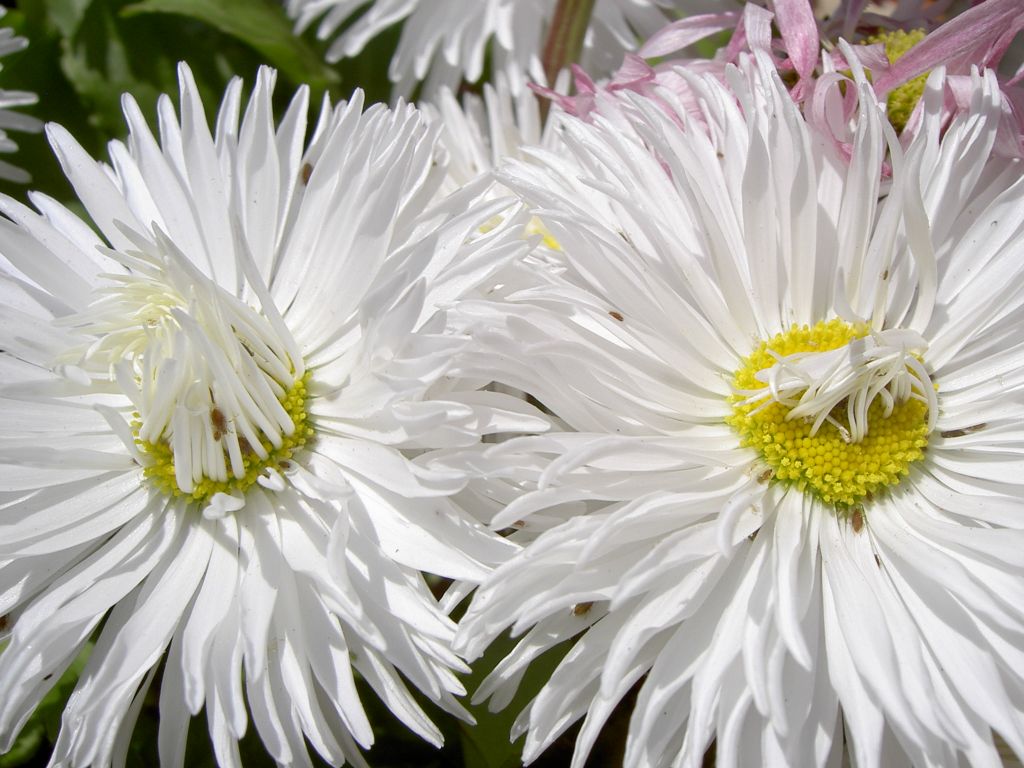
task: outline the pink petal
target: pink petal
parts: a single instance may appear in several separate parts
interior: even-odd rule
[[[774,15],[765,9],[748,2],[740,20],[735,33],[726,48],[725,55],[726,61],[735,61],[741,51],[748,49],[752,51],[759,50],[770,52],[771,44],[771,23]]]
[[[641,57],[648,58],[665,55],[675,52],[718,32],[735,28],[739,20],[739,14],[735,12],[725,12],[718,14],[704,14],[681,19],[666,26],[651,36],[638,52]]]
[[[1013,76],[1009,81],[1005,84],[1009,86],[1014,86],[1021,82],[1024,78],[1024,63],[1022,63]]]
[[[867,4],[867,0],[850,0],[850,2],[844,4],[845,8],[841,8],[837,14],[842,14],[843,18],[843,23],[841,36],[847,39],[851,39],[860,18]]]
[[[886,54],[884,45],[880,43],[875,44],[854,46],[853,49],[863,67],[872,71],[873,77],[877,77],[889,70],[891,66],[890,62]]]
[[[816,65],[820,48],[817,24],[812,12],[810,4],[807,0],[775,0],[774,4],[776,20],[788,55],[801,80],[810,76]]]
[[[935,30],[896,62],[889,70],[875,81],[874,89],[877,94],[882,95],[921,74],[941,64],[953,70],[965,68],[972,63],[990,66],[996,63],[1010,41],[1024,26],[1024,15],[1021,11],[1020,0],[989,0],[966,11]]]
[[[636,84],[653,82],[656,75],[655,70],[642,58],[636,54],[626,53],[623,64],[614,75],[608,88],[613,89],[632,86]]]
[[[536,93],[555,102],[562,110],[571,115],[586,119],[593,110],[595,103],[595,94],[597,90],[595,83],[582,68],[574,64],[572,68],[577,96],[568,96],[551,89],[535,83],[529,83],[529,87]]]

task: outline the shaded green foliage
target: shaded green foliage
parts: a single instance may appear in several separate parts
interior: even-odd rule
[[[439,750],[424,742],[402,725],[368,687],[360,681],[359,693],[374,729],[376,741],[365,757],[374,768],[457,768],[514,768],[520,765],[521,741],[510,743],[509,734],[514,718],[536,694],[568,649],[567,643],[545,654],[531,666],[510,706],[500,713],[489,712],[485,703],[476,706],[465,702],[477,723],[471,725],[446,714],[417,694],[418,700],[443,732],[446,744]],[[0,757],[0,768],[33,768],[46,765],[58,732],[64,707],[87,660],[92,647],[90,642],[46,696],[22,731],[13,749]],[[129,745],[126,768],[152,768],[159,765],[157,747],[160,677],[159,673],[147,693]],[[204,714],[200,713],[190,723],[184,764],[190,768],[217,768]],[[247,768],[272,768],[277,764],[266,752],[252,722],[239,746],[242,763]],[[506,637],[496,642],[465,679],[466,688],[472,692],[515,643]],[[538,762],[539,768],[553,768],[567,762],[571,749],[571,740]],[[320,768],[328,765],[311,750],[314,766]]]
[[[174,14],[200,21],[248,45],[262,56],[265,62],[296,82],[306,82],[317,92],[339,82],[339,75],[324,63],[321,54],[292,32],[292,23],[281,13],[281,3],[270,0],[225,0],[215,3],[204,0],[144,0],[125,8],[121,13],[129,18],[149,13],[161,13]]]
[[[280,2],[276,0],[23,0],[2,21],[30,40],[28,49],[3,58],[2,87],[37,92],[40,103],[19,111],[66,126],[87,151],[99,158],[106,157],[106,142],[126,135],[121,109],[122,94],[131,93],[155,128],[156,101],[162,93],[177,101],[177,63],[184,60],[191,67],[211,120],[218,106],[227,82],[236,74],[251,83],[260,64],[278,68],[277,106],[282,109],[298,85],[305,83],[312,87],[315,104],[325,93],[335,100],[346,98],[356,86],[364,88],[370,101],[388,100],[387,63],[397,41],[397,30],[375,41],[360,59],[331,66],[324,63],[325,43],[308,34],[297,38]],[[33,182],[26,186],[0,181],[0,191],[24,201],[30,188],[68,202],[74,197],[42,134],[12,133],[20,149],[10,160],[33,173]]]
[[[0,768],[19,768],[23,766],[45,765],[52,745],[56,739],[64,706],[87,662],[92,646],[90,642],[83,650],[45,696],[30,720],[23,729],[13,749],[5,754],[0,755]]]

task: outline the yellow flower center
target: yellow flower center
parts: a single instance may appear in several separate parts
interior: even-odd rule
[[[924,73],[891,91],[887,98],[887,113],[891,123],[898,132],[904,129],[914,108],[923,95],[928,73]],[[867,39],[867,43],[880,43],[884,45],[886,55],[891,63],[895,62],[927,36],[923,28],[909,31],[894,30],[881,33]]]
[[[232,292],[201,271],[169,242],[161,239],[160,248],[116,254],[127,269],[98,291],[88,308],[65,322],[91,340],[65,354],[66,359],[117,388],[134,406],[129,427],[144,476],[152,487],[171,497],[201,504],[203,516],[216,519],[245,506],[245,493],[254,483],[277,492],[287,487],[282,473],[291,457],[314,436],[308,417],[307,391],[310,378],[299,347],[262,283],[247,280],[251,293],[236,286]]]
[[[835,319],[792,328],[760,343],[734,374],[733,413],[725,420],[740,434],[742,445],[757,449],[775,480],[788,483],[843,511],[900,482],[912,463],[921,459],[934,423],[935,391],[916,355],[906,346],[907,332],[870,333],[867,326]]]
[[[218,466],[223,468],[222,477],[213,478],[202,475],[193,482],[190,490],[184,491],[179,487],[172,446],[165,437],[153,442],[138,437],[143,423],[137,414],[131,424],[136,444],[149,462],[143,468],[144,475],[156,489],[170,496],[204,504],[220,493],[232,495],[242,494],[263,477],[265,481],[286,469],[289,460],[315,436],[309,421],[307,407],[307,388],[310,376],[308,372],[281,396],[280,403],[295,427],[292,431],[281,436],[279,445],[275,446],[266,436],[260,436],[258,449],[252,446],[245,437],[236,434],[233,419],[215,405],[202,418],[207,429],[198,436],[207,454],[199,467]],[[230,453],[237,444],[241,454],[241,472],[236,475]],[[220,453],[215,459],[209,453]]]

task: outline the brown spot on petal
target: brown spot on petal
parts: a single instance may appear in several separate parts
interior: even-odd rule
[[[572,609],[572,614],[578,617],[586,615],[591,609],[593,605],[593,601],[586,601],[574,605]]]
[[[981,430],[987,427],[987,423],[979,423],[981,424],[974,425],[959,429],[941,431],[940,434],[943,438],[950,438],[961,437]]]
[[[210,412],[211,422],[213,429],[213,436],[215,440],[219,441],[227,430],[227,421],[225,415],[218,407],[213,407]]]
[[[855,507],[852,512],[851,517],[851,523],[854,533],[860,533],[864,524],[864,514],[863,509],[859,507]]]

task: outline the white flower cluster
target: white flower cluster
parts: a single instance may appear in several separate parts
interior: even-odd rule
[[[525,76],[544,83],[545,74],[541,55],[545,29],[556,12],[557,0],[377,0],[369,4],[362,0],[284,0],[300,31],[319,19],[316,36],[325,39],[335,36],[326,53],[332,62],[358,55],[370,41],[396,23],[405,20],[400,41],[388,71],[397,95],[409,96],[419,82],[425,81],[425,93],[433,94],[443,87],[454,87],[463,79],[475,82],[483,76],[489,45],[492,49],[491,68],[504,74],[517,91],[523,87]],[[638,39],[645,39],[669,21],[671,10],[683,11],[689,0],[587,0],[594,3],[593,16],[586,35],[583,64],[590,70],[608,74],[621,62],[623,53],[634,49]]]
[[[8,136],[7,131],[12,130],[28,132],[38,132],[43,126],[35,117],[10,111],[14,108],[35,104],[37,100],[36,94],[23,91],[0,89],[0,153],[8,154],[17,151],[18,147],[16,142]],[[10,27],[0,27],[0,57],[22,50],[29,44],[24,37],[17,36]],[[0,179],[21,183],[29,182],[31,177],[26,171],[10,163],[0,160]],[[6,15],[7,9],[0,7],[0,18]]]
[[[524,82],[539,60],[524,53],[554,2],[380,2],[370,3],[333,44],[332,56],[353,55],[380,28],[409,16],[391,73],[402,88],[429,75],[478,77],[488,38],[503,74],[461,103],[444,88],[425,104],[365,105],[360,91],[309,120],[309,92],[301,88],[276,120],[273,70],[261,69],[248,101],[235,78],[211,127],[188,66],[179,66],[180,100],[160,99],[158,135],[130,95],[123,100],[128,133],[98,162],[56,124],[46,133],[81,206],[0,198],[0,753],[9,749],[41,700],[87,646],[92,650],[64,713],[51,766],[121,766],[144,698],[159,696],[161,765],[185,766],[189,720],[203,709],[218,764],[241,766],[240,740],[251,727],[279,765],[311,765],[309,747],[331,765],[362,765],[375,737],[365,700],[374,695],[410,730],[437,746],[443,736],[422,701],[469,721],[462,674],[506,632],[518,641],[471,695],[504,709],[538,657],[560,659],[512,728],[528,764],[579,722],[572,768],[583,768],[614,711],[627,714],[623,767],[685,766],[1001,766],[1001,752],[1024,758],[1024,171],[1015,77],[1000,79],[987,60],[925,61],[926,81],[906,125],[893,125],[891,92],[920,73],[890,61],[887,91],[877,89],[881,44],[820,46],[803,0],[776,2],[777,45],[762,7],[682,19],[667,31],[684,45],[731,22],[735,37],[711,68],[681,60],[639,80],[619,75],[546,110]],[[671,3],[598,0],[590,41],[636,35]],[[1008,4],[991,0],[937,30],[939,57],[981,29],[998,31]],[[331,35],[363,2],[296,0],[289,8]],[[816,51],[809,67],[799,50],[809,38]]]

